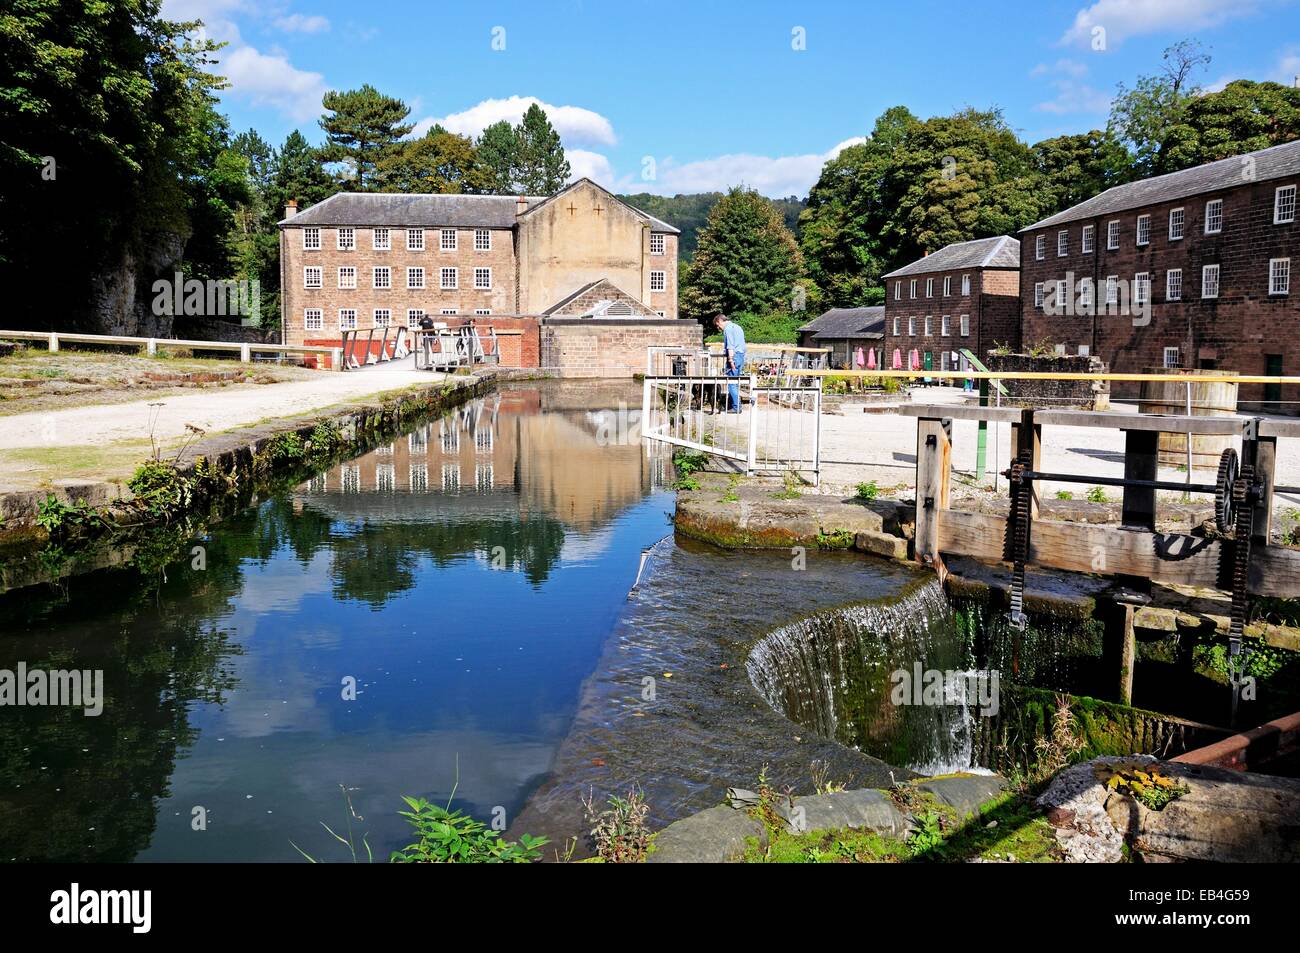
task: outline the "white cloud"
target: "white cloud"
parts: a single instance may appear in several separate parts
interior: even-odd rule
[[[1240,79],[1252,79],[1258,81],[1272,81],[1287,86],[1292,86],[1300,74],[1300,47],[1287,47],[1279,55],[1274,67],[1266,73],[1257,73],[1245,72],[1224,74],[1204,87],[1206,94],[1222,91],[1230,82]]]
[[[202,20],[204,24],[198,35],[228,44],[216,53],[212,71],[227,78],[229,85],[226,95],[244,100],[256,107],[272,107],[299,124],[320,115],[321,100],[328,87],[322,74],[300,69],[292,65],[284,51],[275,50],[265,53],[244,42],[238,25],[233,18],[237,15],[260,16],[261,9],[250,0],[163,0],[162,16],[175,21]],[[280,19],[302,24],[318,20],[328,23],[323,17],[304,17],[295,14]]]
[[[452,133],[476,137],[485,127],[502,120],[517,124],[530,105],[537,104],[543,109],[566,145],[577,144],[612,146],[618,142],[610,121],[599,113],[577,106],[547,104],[535,97],[511,96],[503,99],[487,99],[468,109],[439,118],[430,116],[417,122],[413,135],[420,136],[437,123]]]
[[[296,69],[282,53],[264,54],[250,46],[240,46],[227,54],[218,66],[218,70],[230,80],[232,94],[247,99],[253,106],[271,106],[297,122],[305,122],[320,114],[322,98],[327,89],[323,74]]]
[[[1034,108],[1039,111],[1060,115],[1067,114],[1103,114],[1109,112],[1112,96],[1085,83],[1079,83],[1072,80],[1054,80],[1050,84],[1056,91],[1056,96],[1049,100],[1037,103]]]
[[[647,191],[659,194],[693,193],[724,190],[733,185],[744,185],[770,197],[805,196],[819,176],[824,164],[848,146],[865,142],[863,137],[854,137],[838,144],[825,153],[775,157],[741,153],[677,164],[670,156],[657,163],[655,180],[645,181],[638,177],[627,176],[621,181],[619,191]]]
[[[606,188],[613,189],[615,182],[615,177],[611,163],[605,155],[581,149],[566,149],[566,157],[570,165],[573,179],[588,178]]]
[[[275,25],[284,32],[313,34],[330,30],[330,22],[326,17],[319,15],[306,15],[295,13],[285,16],[281,16],[275,20]]]
[[[1058,42],[1063,45],[1091,45],[1096,27],[1103,28],[1107,44],[1117,44],[1128,38],[1146,34],[1173,31],[1185,32],[1215,26],[1231,18],[1253,14],[1258,7],[1254,0],[1100,0],[1077,12],[1073,23]]]
[[[1035,66],[1030,72],[1030,77],[1036,77],[1054,74],[1060,74],[1079,78],[1087,74],[1088,69],[1087,65],[1076,60],[1061,58],[1051,64],[1041,63]]]

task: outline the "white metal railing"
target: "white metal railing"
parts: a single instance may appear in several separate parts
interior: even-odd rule
[[[127,346],[145,349],[150,356],[156,355],[159,349],[178,348],[238,352],[241,362],[250,362],[254,353],[317,355],[328,355],[331,359],[331,369],[341,369],[341,348],[327,346],[281,345],[250,342],[232,342],[145,337],[105,335],[82,333],[0,330],[0,339],[40,341],[46,344],[50,353],[58,353],[62,343],[78,343]]]
[[[411,353],[407,326],[396,325],[342,331],[343,370],[358,369],[363,366],[401,360]],[[373,347],[377,342],[378,350]],[[376,341],[377,331],[380,337]]]
[[[710,454],[740,465],[747,474],[793,471],[808,475],[815,486],[820,477],[820,446],[821,382],[789,386],[763,383],[756,374],[735,377],[710,374],[695,376],[647,376],[643,383],[642,436],[649,440]]]

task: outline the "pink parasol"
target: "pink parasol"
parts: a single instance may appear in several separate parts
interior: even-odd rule
[[[855,360],[857,367],[861,368],[865,366],[865,360],[863,348],[860,346],[856,349]]]
[[[901,349],[895,348],[893,352],[892,361],[892,369],[897,370],[902,369],[903,365],[902,364]]]
[[[920,359],[918,350],[914,348],[910,352],[909,358],[910,370],[918,370],[920,367]]]
[[[871,370],[877,369],[877,363],[876,352],[874,348],[870,348],[867,353],[867,360],[866,367]]]

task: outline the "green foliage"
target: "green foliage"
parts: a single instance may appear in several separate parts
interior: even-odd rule
[[[875,500],[879,494],[879,488],[875,480],[858,483],[856,487],[856,495],[857,499],[868,502]]]
[[[914,819],[916,824],[906,837],[906,846],[913,857],[935,858],[943,854],[944,842],[943,817],[937,812],[932,810]]]
[[[571,170],[558,134],[539,105],[534,103],[529,106],[515,132],[518,146],[513,167],[515,180],[524,195],[553,196],[564,187],[571,175]]]
[[[832,550],[837,549],[847,549],[853,546],[855,538],[853,531],[840,529],[829,532],[818,532],[816,539],[819,548]]]
[[[747,344],[764,343],[797,344],[798,328],[810,320],[812,316],[807,312],[777,312],[775,313],[759,315],[744,313],[729,316],[741,326]],[[721,335],[711,335],[719,340]]]
[[[381,191],[407,193],[480,193],[490,191],[493,174],[481,164],[471,139],[451,133],[439,126],[434,126],[423,137],[399,143],[391,152],[377,163]]]
[[[468,816],[431,803],[424,799],[403,796],[403,800],[411,810],[398,812],[409,821],[417,840],[390,855],[392,863],[528,863],[539,859],[548,839],[522,835],[518,842],[505,841],[499,832]]]
[[[278,464],[300,462],[306,458],[306,446],[300,435],[295,432],[287,432],[278,435],[269,442],[266,451],[271,462]]]
[[[109,525],[108,517],[81,499],[69,504],[65,503],[53,494],[49,494],[39,505],[35,522],[52,537],[63,536],[82,529],[98,529]]]
[[[381,183],[380,166],[403,148],[401,141],[415,126],[407,121],[410,113],[409,107],[399,99],[381,93],[368,83],[358,89],[327,92],[322,100],[326,114],[319,120],[326,137],[326,144],[319,154],[324,161],[344,165],[343,177],[349,179],[349,187],[356,191],[375,190]]]
[[[607,863],[639,863],[643,861],[650,845],[650,834],[648,826],[649,808],[641,792],[634,789],[629,791],[626,798],[610,795],[603,810],[597,810],[594,804],[594,795],[590,793],[583,803],[587,823],[592,825],[589,834],[600,860]]]
[[[1168,130],[1161,147],[1158,166],[1161,171],[1175,171],[1300,139],[1300,88],[1273,83],[1236,80],[1221,90],[1192,98],[1182,110],[1178,120]]]
[[[141,465],[127,483],[133,495],[132,504],[150,520],[167,521],[188,507],[192,501],[194,488],[189,480],[170,464],[157,460],[150,460]]]
[[[1055,498],[1059,500],[1072,500],[1074,496],[1073,492],[1066,490],[1058,490],[1055,495]]]
[[[708,462],[708,454],[681,449],[674,453],[672,460],[675,467],[681,476],[687,476],[704,469]]]
[[[772,204],[754,190],[734,187],[710,211],[707,225],[700,234],[697,253],[683,273],[680,303],[683,316],[705,322],[717,313],[769,314],[791,307],[795,285],[803,276],[802,259],[793,236]]]
[[[663,196],[647,193],[619,194],[619,199],[678,228],[681,233],[678,240],[678,250],[683,266],[694,258],[700,230],[705,226],[709,213],[723,196],[721,191]],[[780,213],[787,228],[798,238],[800,231],[800,217],[806,203],[796,195],[769,201]]]
[[[1210,63],[1210,58],[1195,41],[1184,40],[1166,49],[1162,55],[1162,66],[1159,75],[1141,75],[1131,89],[1121,82],[1112,103],[1107,132],[1131,152],[1133,178],[1141,178],[1171,170],[1166,167],[1165,146],[1174,128],[1182,123],[1188,106],[1200,93],[1194,77]]]
[[[1086,495],[1086,501],[1096,503],[1104,503],[1109,500],[1103,487],[1098,486],[1094,486],[1089,489]]]

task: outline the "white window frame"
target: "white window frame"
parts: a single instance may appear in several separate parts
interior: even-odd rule
[[[1045,235],[1040,234],[1036,237],[1035,244],[1035,260],[1040,261],[1045,260]]]
[[[304,227],[303,232],[303,249],[310,251],[319,251],[321,248],[321,231],[319,227]]]
[[[1204,234],[1220,234],[1222,230],[1224,217],[1223,198],[1207,200],[1205,207]],[[1214,227],[1210,227],[1213,222]]]
[[[892,330],[892,335],[896,337],[900,336],[900,317],[896,315],[893,319]]]
[[[928,299],[933,297],[933,289],[934,281],[933,277],[926,278],[926,298]]]
[[[1134,304],[1144,304],[1149,302],[1150,298],[1150,274],[1146,272],[1135,273],[1132,294],[1132,300]]]
[[[1168,237],[1170,241],[1181,241],[1185,236],[1185,207],[1179,207],[1169,210],[1168,231]]]
[[[1220,263],[1203,265],[1201,283],[1201,299],[1218,299],[1220,291],[1221,271]],[[1212,274],[1213,278],[1212,283],[1208,280]],[[1212,285],[1213,294],[1209,293]]]
[[[1068,229],[1058,230],[1057,257],[1067,257],[1069,253],[1068,248],[1068,238],[1069,234]]]
[[[959,332],[961,337],[968,337],[970,333],[970,321],[969,314],[961,314],[959,321]]]
[[[375,327],[391,327],[392,315],[391,309],[385,308],[376,308],[373,312],[373,323]],[[381,314],[383,317],[381,322]]]
[[[1092,307],[1094,303],[1094,285],[1091,277],[1084,277],[1079,280],[1078,287],[1078,300],[1080,305],[1086,307]]]
[[[406,247],[408,251],[424,251],[426,248],[425,233],[425,229],[421,228],[406,228]]]
[[[458,268],[451,266],[445,266],[440,268],[440,290],[458,290]],[[448,275],[452,283],[448,284]]]
[[[1119,275],[1109,275],[1106,279],[1105,302],[1106,306],[1115,305],[1119,303]]]
[[[386,227],[375,227],[372,232],[372,250],[387,251],[391,250],[391,238],[390,229]]]
[[[1282,185],[1275,189],[1274,214],[1273,225],[1294,223],[1296,219],[1297,188],[1295,184]]]
[[[1177,368],[1181,366],[1180,350],[1178,347],[1165,346],[1162,351],[1162,365],[1164,369]]]
[[[651,270],[649,274],[649,287],[651,292],[662,292],[666,291],[666,271],[662,270]]]
[[[1065,307],[1069,292],[1068,283],[1064,279],[1056,281],[1054,307],[1059,311]]]
[[[339,266],[337,270],[337,287],[341,290],[353,290],[357,288],[357,270],[356,266]],[[348,280],[345,284],[345,272]]]
[[[492,313],[490,309],[483,308],[479,308],[474,310],[473,314],[476,316],[488,316]],[[659,312],[661,315],[662,317],[662,312]]]
[[[942,296],[947,297],[951,295],[951,276],[943,276]]]
[[[1045,282],[1036,282],[1034,286],[1034,306],[1041,309],[1044,305],[1045,301]]]
[[[303,270],[303,285],[305,289],[319,289],[323,288],[323,266],[305,266]]]
[[[336,242],[338,250],[355,250],[355,231],[354,227],[339,227],[336,231]]]
[[[951,336],[951,315],[943,315],[941,318],[940,333],[942,337],[947,337]]]
[[[1141,248],[1150,244],[1151,221],[1151,214],[1143,214],[1136,217],[1135,244]]]
[[[969,274],[964,274],[962,277],[962,290],[961,292],[963,296],[970,296],[971,278]]]
[[[458,234],[456,229],[452,228],[442,228],[440,231],[440,251],[454,251],[458,250]]]
[[[654,256],[661,256],[665,254],[665,236],[663,233],[651,232],[649,238],[649,246],[650,254]]]
[[[910,279],[909,284],[909,300],[916,300],[917,284],[917,279]]]
[[[409,290],[422,290],[426,287],[425,278],[425,269],[420,266],[408,266],[406,269],[406,288]]]
[[[478,290],[491,290],[492,286],[492,269],[489,267],[475,267],[473,272],[474,276],[474,288]],[[480,279],[481,275],[483,278],[482,282]]]
[[[923,322],[924,337],[932,337],[932,315],[925,315]]]
[[[408,327],[413,327],[418,326],[419,322],[425,315],[424,309],[416,308],[408,308],[406,314]]]
[[[902,284],[901,280],[896,280],[895,285],[895,289],[894,300],[901,300],[902,294]]]
[[[375,266],[372,270],[372,288],[378,290],[386,290],[391,289],[391,268],[387,266]]]
[[[439,313],[443,316],[455,316],[459,315],[459,310],[456,308],[442,308]]]
[[[1166,272],[1166,301],[1182,301],[1182,268],[1176,269],[1168,269]]]
[[[1269,259],[1269,296],[1285,296],[1289,294],[1290,257]]]
[[[484,228],[476,228],[474,231],[474,251],[490,251],[492,247],[492,234],[490,229]]]
[[[308,308],[304,310],[304,331],[323,331],[323,310],[319,308]]]
[[[1094,249],[1094,233],[1095,229],[1093,225],[1083,225],[1081,232],[1081,249],[1083,253],[1091,253]]]
[[[357,316],[357,310],[353,308],[340,308],[338,312],[339,330],[354,330],[358,327]],[[345,315],[351,315],[350,324],[345,323]]]
[[[908,316],[908,337],[916,337],[916,327],[915,316]]]
[[[1107,250],[1116,250],[1120,247],[1121,231],[1121,224],[1120,220],[1110,220],[1107,224]]]

